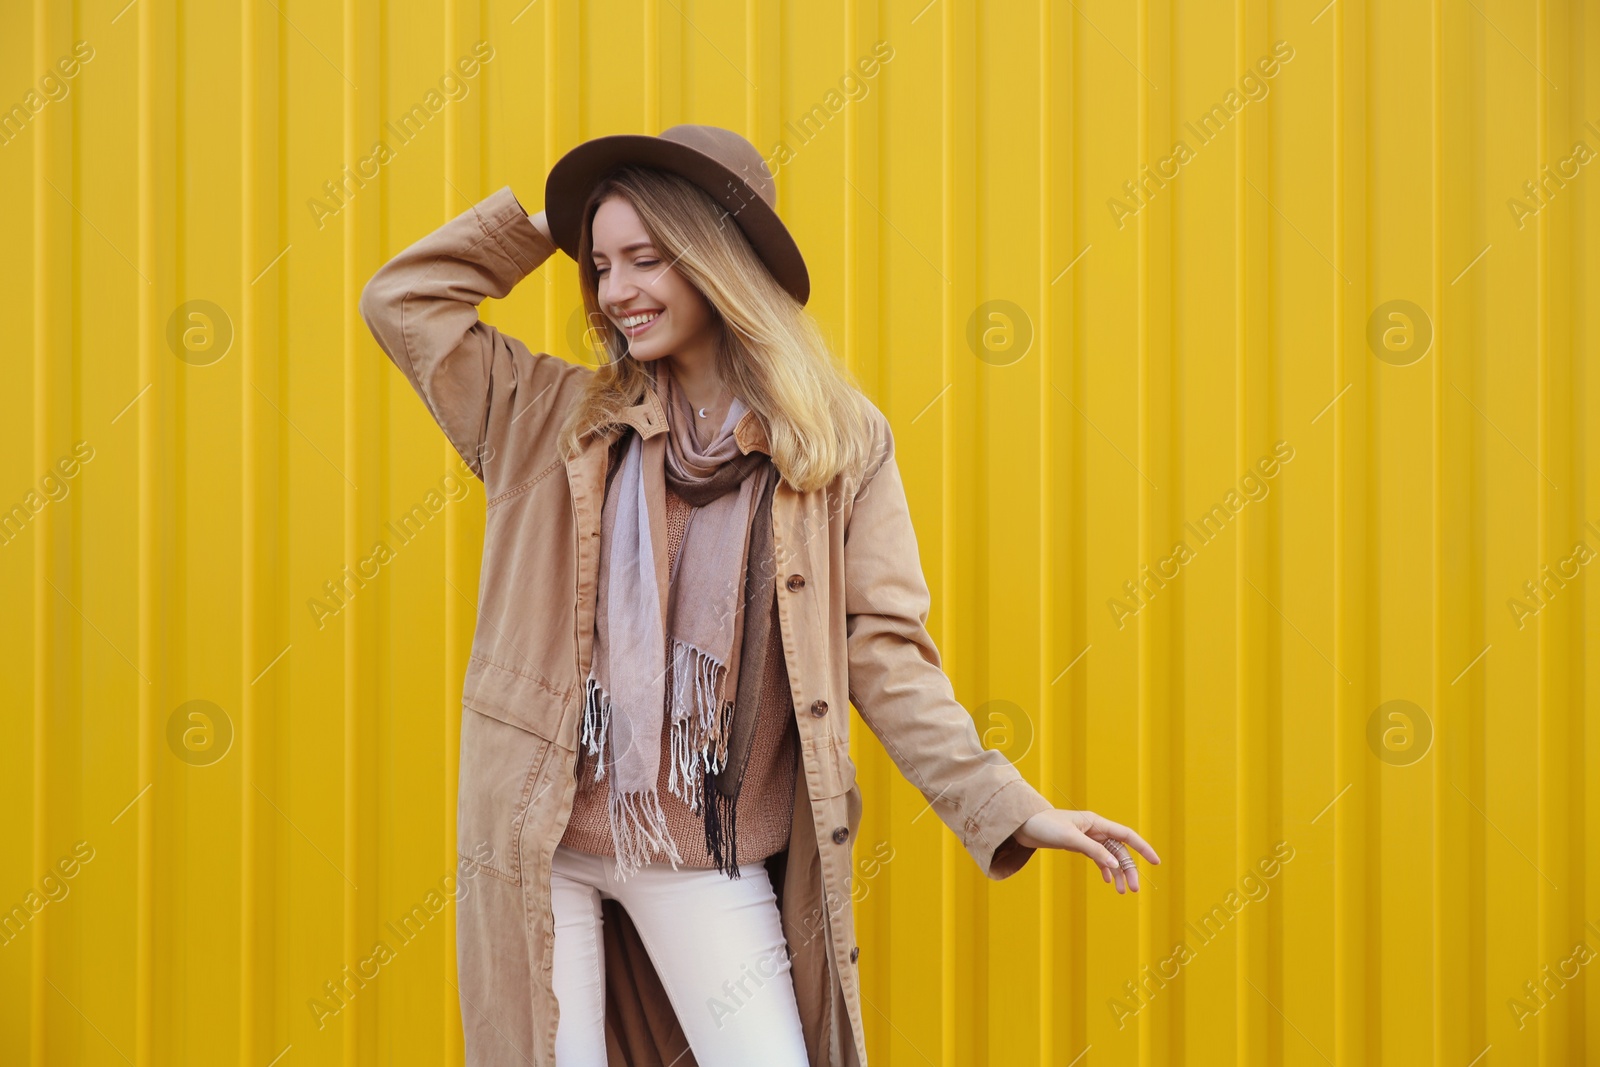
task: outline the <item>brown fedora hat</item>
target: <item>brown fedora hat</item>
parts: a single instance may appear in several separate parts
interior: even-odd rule
[[[550,171],[545,190],[545,212],[554,243],[576,261],[584,204],[590,191],[611,169],[623,165],[650,166],[674,173],[692,181],[726,209],[779,284],[804,306],[809,296],[809,275],[800,250],[775,210],[776,194],[774,179],[759,151],[747,140],[731,130],[709,125],[683,124],[665,129],[660,136],[626,134],[597,137],[579,144],[561,157]]]

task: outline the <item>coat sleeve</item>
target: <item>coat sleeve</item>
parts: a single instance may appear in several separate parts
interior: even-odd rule
[[[845,535],[845,581],[850,699],[870,729],[879,738],[903,775],[920,790],[940,819],[955,833],[989,879],[1003,879],[1019,870],[1036,850],[1020,845],[1012,835],[1031,815],[1054,807],[1000,752],[983,748],[970,713],[958,702],[926,626],[931,600],[887,421],[880,415],[878,458],[855,496]]]
[[[369,279],[360,295],[359,312],[381,348],[404,375],[470,469],[482,480],[484,461],[491,458],[487,439],[491,416],[516,409],[518,419],[544,417],[552,411],[556,384],[569,363],[545,353],[533,353],[522,343],[479,319],[477,307],[487,297],[501,298],[554,253],[556,246],[540,234],[508,185],[503,187],[394,256]]]

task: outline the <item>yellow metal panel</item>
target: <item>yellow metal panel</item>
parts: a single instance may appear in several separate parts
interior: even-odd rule
[[[1555,0],[1001,4],[932,0],[822,7],[763,0],[424,2],[72,5],[38,0],[0,33],[0,227],[13,387],[0,393],[0,701],[10,733],[0,763],[0,1062],[57,1065],[461,1063],[453,909],[392,932],[454,875],[459,698],[475,615],[484,495],[358,321],[359,288],[388,256],[505,183],[536,211],[549,164],[584,137],[701,121],[738,128],[768,156],[813,276],[811,309],[895,428],[946,667],[983,736],[1060,806],[1090,808],[1138,828],[1164,856],[1137,896],[1116,896],[1077,855],[1042,853],[1012,880],[985,881],[867,730],[852,727],[866,807],[855,868],[864,1009],[873,1063],[1572,1064],[1598,1059],[1600,995],[1583,978],[1600,942],[1589,842],[1600,815],[1586,778],[1600,753],[1587,564],[1600,555],[1600,368],[1596,358],[1600,22],[1591,5]],[[539,348],[581,361],[574,268],[561,256],[485,317]],[[398,950],[375,974],[356,970],[380,938]]]

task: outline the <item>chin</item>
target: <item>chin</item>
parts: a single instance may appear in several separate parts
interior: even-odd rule
[[[643,361],[651,361],[663,358],[679,350],[687,338],[674,335],[663,334],[659,336],[645,337],[635,344],[631,350],[635,357]]]

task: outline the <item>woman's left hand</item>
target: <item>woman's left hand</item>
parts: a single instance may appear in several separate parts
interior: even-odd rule
[[[1033,848],[1057,848],[1078,852],[1088,857],[1101,868],[1103,880],[1109,883],[1114,879],[1118,893],[1125,893],[1130,886],[1137,893],[1139,882],[1135,862],[1124,846],[1131,846],[1153,864],[1160,864],[1159,856],[1140,836],[1129,828],[1090,811],[1053,809],[1032,815],[1013,835],[1020,845]]]

